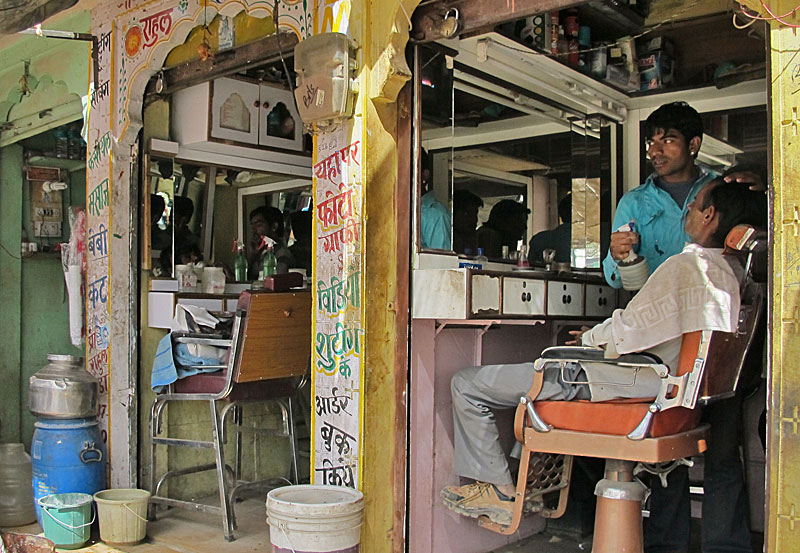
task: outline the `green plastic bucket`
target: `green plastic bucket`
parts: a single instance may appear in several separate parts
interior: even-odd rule
[[[92,513],[92,495],[80,493],[62,493],[50,495],[40,498],[38,502],[42,510],[42,526],[46,537],[55,543],[56,547],[63,549],[76,549],[82,547],[90,537],[91,525],[94,520]]]

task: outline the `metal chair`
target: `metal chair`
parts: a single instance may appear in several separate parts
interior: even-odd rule
[[[523,514],[536,512],[547,518],[557,518],[565,512],[572,455],[606,458],[605,478],[596,486],[597,503],[593,553],[641,552],[643,548],[641,506],[645,493],[644,486],[632,477],[635,463],[664,463],[705,452],[708,425],[699,425],[701,411],[697,407],[733,395],[762,310],[765,286],[753,279],[753,260],[764,252],[767,239],[750,227],[741,225],[731,231],[726,241],[726,253],[744,257],[744,273],[740,289],[741,304],[738,326],[734,333],[699,331],[684,335],[676,375],[671,375],[660,361],[646,354],[624,355],[615,360],[604,359],[602,351],[580,347],[556,347],[546,349],[535,365],[535,380],[527,394],[521,397],[515,418],[515,436],[523,446],[516,491],[515,508],[511,524],[505,528],[481,517],[479,525],[499,533],[511,534],[516,532]],[[658,396],[651,400],[618,400],[606,402],[574,401],[535,401],[542,387],[544,366],[550,363],[576,363],[599,360],[635,367],[652,366],[663,379]]]
[[[190,509],[222,515],[225,540],[233,541],[236,522],[234,507],[236,497],[245,490],[257,488],[272,488],[298,482],[297,441],[294,431],[293,397],[302,385],[310,363],[311,301],[309,292],[289,293],[245,292],[240,296],[230,339],[181,333],[172,337],[176,343],[199,344],[229,348],[227,363],[218,372],[197,374],[177,381],[165,392],[157,395],[151,408],[150,427],[151,447],[150,518],[155,519],[157,505]],[[276,478],[251,482],[242,481],[242,436],[243,432],[258,432],[288,438],[291,455],[290,478]],[[204,401],[209,403],[213,435],[210,440],[191,440],[161,436],[163,410],[170,401]],[[215,469],[217,474],[220,506],[208,505],[195,501],[174,499],[162,494],[164,484],[171,478]],[[156,463],[156,449],[159,445],[214,449],[215,462],[166,471],[159,478]],[[242,406],[247,402],[275,401],[281,410],[282,430],[245,428],[242,424]],[[232,466],[226,463],[224,449],[230,433],[228,421],[231,415],[235,442],[235,460]]]

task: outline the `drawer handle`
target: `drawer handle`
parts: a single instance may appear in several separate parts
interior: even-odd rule
[[[284,310],[283,309],[283,313],[284,317],[288,318],[291,317],[292,313],[292,311],[288,309]]]

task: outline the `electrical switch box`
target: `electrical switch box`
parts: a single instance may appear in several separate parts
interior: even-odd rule
[[[316,124],[321,127],[329,126],[337,120],[351,116],[353,109],[352,77],[356,66],[353,48],[348,37],[341,33],[325,33],[306,38],[295,46],[295,71],[297,75],[297,87],[294,92],[300,117],[306,125]]]
[[[63,206],[63,198],[61,187],[55,185],[49,181],[39,181],[35,180],[30,182],[31,188],[31,218],[33,225],[33,233],[35,237],[48,238],[61,238],[62,234]]]

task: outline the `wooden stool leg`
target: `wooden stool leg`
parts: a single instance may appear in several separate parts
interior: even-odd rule
[[[645,488],[640,482],[634,481],[632,473],[635,462],[606,459],[605,478],[596,485],[595,495],[598,495],[592,553],[643,553],[642,519],[641,511]]]

